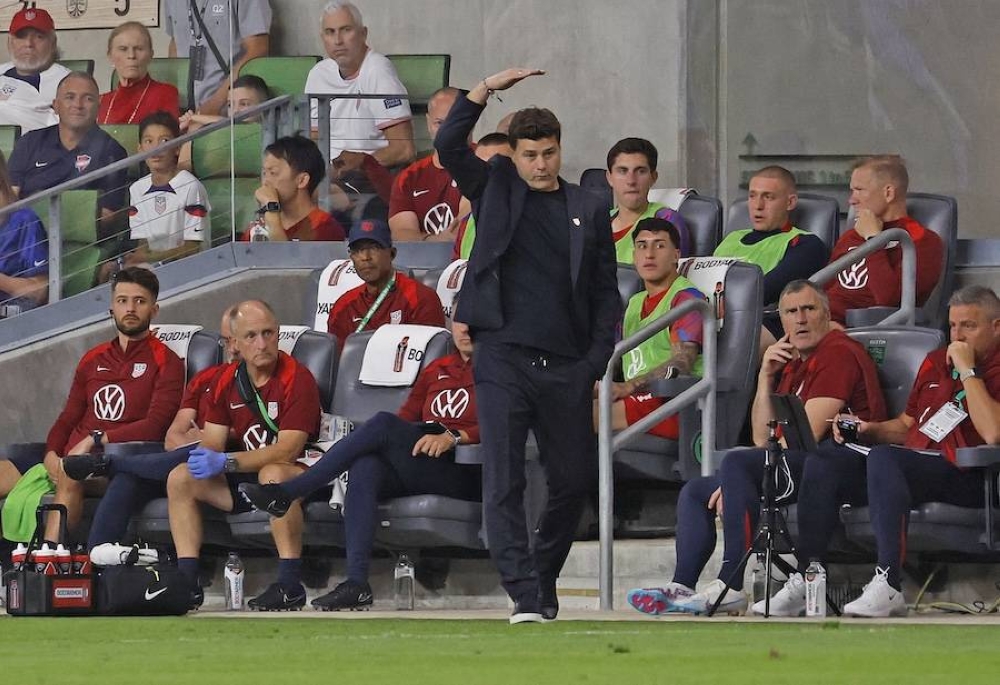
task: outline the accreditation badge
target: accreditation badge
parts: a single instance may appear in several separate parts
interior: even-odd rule
[[[919,431],[936,442],[940,442],[969,416],[957,403],[948,401],[920,427]]]

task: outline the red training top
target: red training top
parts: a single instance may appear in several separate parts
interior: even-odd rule
[[[445,323],[443,309],[439,298],[434,290],[402,273],[397,271],[395,284],[363,330],[374,330],[385,324],[418,324],[444,327]],[[338,337],[339,349],[342,349],[347,336],[353,334],[380,293],[370,294],[366,284],[362,284],[343,294],[332,306],[328,319],[328,332]]]
[[[170,84],[155,81],[147,74],[144,78],[128,86],[119,85],[116,89],[101,95],[97,122],[101,124],[138,124],[147,116],[162,109],[175,117],[179,117],[179,96],[177,88]],[[131,154],[135,151],[127,151]]]
[[[419,376],[406,401],[398,413],[399,417],[409,422],[438,421],[450,429],[466,431],[472,444],[480,441],[471,360],[465,361],[457,351],[430,363]]]

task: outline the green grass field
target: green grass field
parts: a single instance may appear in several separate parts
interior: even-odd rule
[[[332,620],[283,617],[250,620],[203,617],[171,618],[0,619],[0,659],[6,682],[68,685],[76,683],[208,684],[360,683],[447,684],[666,683],[950,683],[995,682],[1000,665],[1000,631],[992,625],[868,625],[828,623],[740,623],[704,620],[613,622],[570,621],[512,627],[501,621],[465,620]]]

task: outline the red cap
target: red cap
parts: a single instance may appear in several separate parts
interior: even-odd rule
[[[54,22],[52,17],[48,12],[43,9],[33,8],[27,8],[19,11],[13,16],[9,29],[10,33],[16,33],[26,28],[33,28],[43,33],[49,33],[55,30]]]

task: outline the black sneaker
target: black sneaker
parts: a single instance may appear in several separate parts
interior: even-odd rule
[[[245,496],[257,509],[278,517],[285,515],[291,505],[292,501],[282,490],[279,484],[272,484],[243,483],[238,486],[239,492]]]
[[[544,621],[540,611],[537,593],[532,594],[523,596],[515,601],[514,608],[509,619],[510,624],[528,623],[529,622],[540,623]]]
[[[367,610],[373,603],[373,595],[369,583],[358,583],[350,580],[346,580],[337,585],[334,590],[327,594],[312,600],[311,604],[317,609],[323,611],[330,611],[349,610],[354,611]]]
[[[539,610],[542,617],[545,621],[552,621],[556,619],[559,609],[559,605],[555,582],[547,582],[541,579],[540,583],[538,596]]]
[[[204,604],[204,589],[199,585],[195,585],[190,592],[189,611],[196,611]]]
[[[103,477],[108,474],[110,463],[107,457],[103,454],[86,454],[82,455],[65,457],[62,461],[63,469],[67,476],[72,479],[78,481],[83,481],[90,478]]]
[[[304,607],[306,600],[305,589],[299,584],[286,588],[277,583],[272,583],[263,593],[249,600],[247,604],[250,610],[261,611],[296,611]]]

